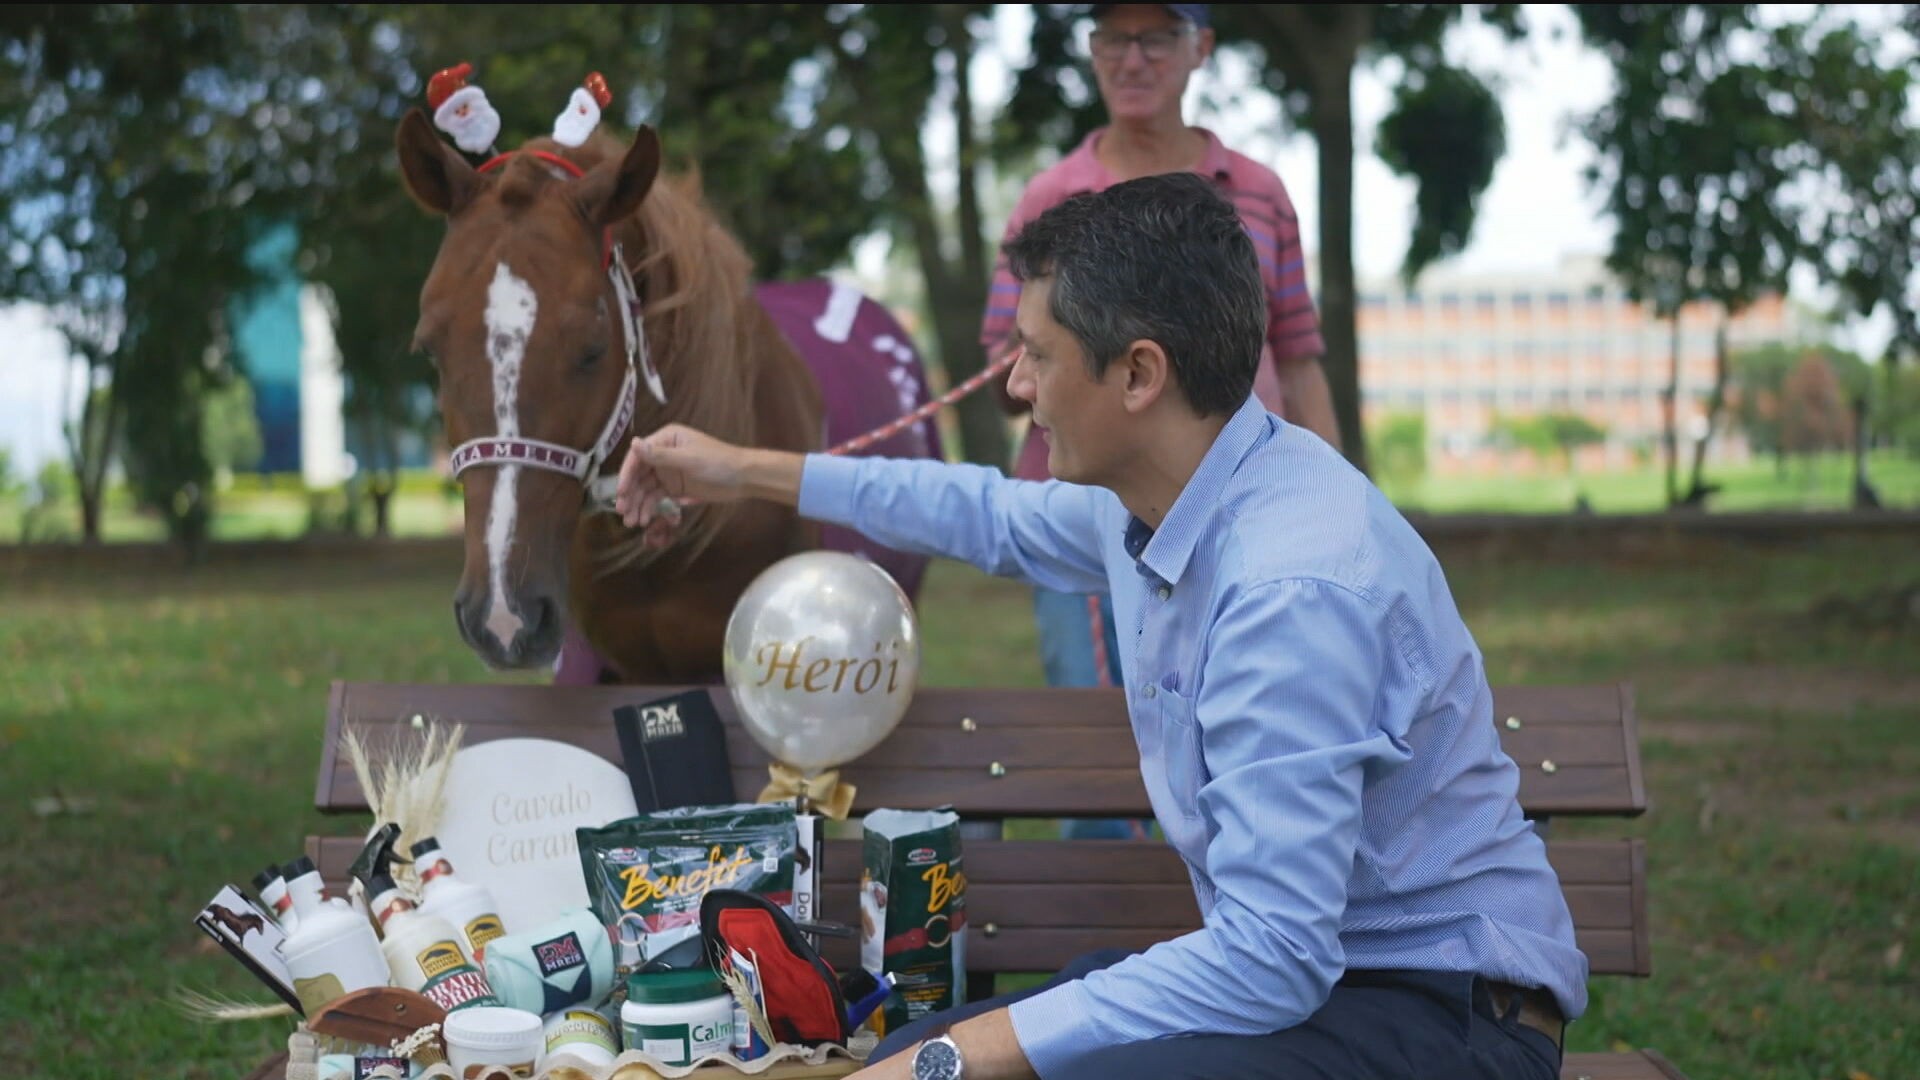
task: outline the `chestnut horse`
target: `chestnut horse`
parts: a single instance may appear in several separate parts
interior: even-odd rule
[[[476,168],[415,110],[397,128],[396,149],[406,187],[419,205],[446,218],[447,230],[422,290],[415,345],[433,357],[439,380],[439,404],[465,500],[465,565],[454,599],[456,622],[466,643],[495,670],[559,666],[560,649],[590,648],[611,670],[601,678],[653,684],[720,681],[723,632],[735,602],[755,576],[782,557],[822,545],[868,553],[914,595],[926,559],[881,549],[857,535],[806,523],[791,509],[759,501],[689,507],[668,547],[648,547],[608,510],[613,479],[633,436],[678,421],[739,444],[812,452],[845,435],[846,410],[821,392],[885,403],[887,421],[928,398],[905,332],[858,338],[855,322],[898,328],[879,306],[849,290],[816,283],[753,289],[749,257],[704,206],[695,180],[661,175],[659,137],[643,126],[627,147],[601,133],[575,148],[542,137]],[[768,311],[801,295],[821,301],[804,354]],[[894,456],[935,456],[939,438],[930,420],[866,451]]]

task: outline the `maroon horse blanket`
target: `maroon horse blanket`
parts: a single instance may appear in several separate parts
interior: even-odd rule
[[[912,340],[887,309],[851,287],[823,279],[761,284],[755,291],[760,302],[807,363],[819,384],[826,410],[825,446],[831,447],[870,432],[913,411],[931,399],[921,359]],[[826,549],[864,554],[890,573],[910,598],[917,598],[927,558],[884,547],[856,532],[837,526],[822,526],[822,542]],[[921,458],[942,456],[937,421],[930,416],[859,452],[864,456]],[[557,685],[590,685],[601,680],[605,664],[581,635],[570,627],[554,671]]]

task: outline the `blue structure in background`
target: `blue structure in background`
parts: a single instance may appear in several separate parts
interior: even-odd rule
[[[336,383],[330,341],[306,342],[303,327],[303,297],[308,284],[297,269],[299,238],[294,225],[282,223],[265,230],[246,255],[249,267],[260,276],[256,289],[228,309],[237,365],[251,383],[263,450],[256,473],[334,475],[330,462],[306,462],[307,451],[328,456],[337,445],[364,467],[430,468],[434,449],[419,431],[395,431],[391,462],[387,450],[374,445],[366,428],[330,411]],[[415,412],[431,416],[434,402],[431,389],[416,388]],[[304,433],[304,423],[342,426]],[[324,363],[328,371],[306,372],[307,363]],[[318,393],[316,401],[303,403],[303,393]],[[339,443],[329,437],[330,431],[339,431]]]
[[[298,474],[302,469],[301,392],[303,342],[300,299],[303,283],[295,266],[299,238],[293,225],[284,224],[271,227],[255,242],[247,257],[249,266],[262,277],[258,292],[230,308],[230,322],[240,367],[252,384],[256,415],[262,438],[263,453],[255,472]]]

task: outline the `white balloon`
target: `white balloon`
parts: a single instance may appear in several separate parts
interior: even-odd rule
[[[730,616],[725,637],[724,676],[738,714],[750,735],[775,759],[810,775],[858,758],[882,742],[899,723],[916,688],[920,657],[917,620],[910,600],[886,571],[868,559],[842,552],[816,551],[789,556],[766,569],[745,590]]]

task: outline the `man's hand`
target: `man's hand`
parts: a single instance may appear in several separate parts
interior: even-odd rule
[[[676,423],[645,437],[634,439],[620,469],[614,507],[628,527],[644,529],[649,544],[664,545],[678,522],[681,503],[695,501],[724,502],[753,497],[797,505],[804,455],[736,446]]]

